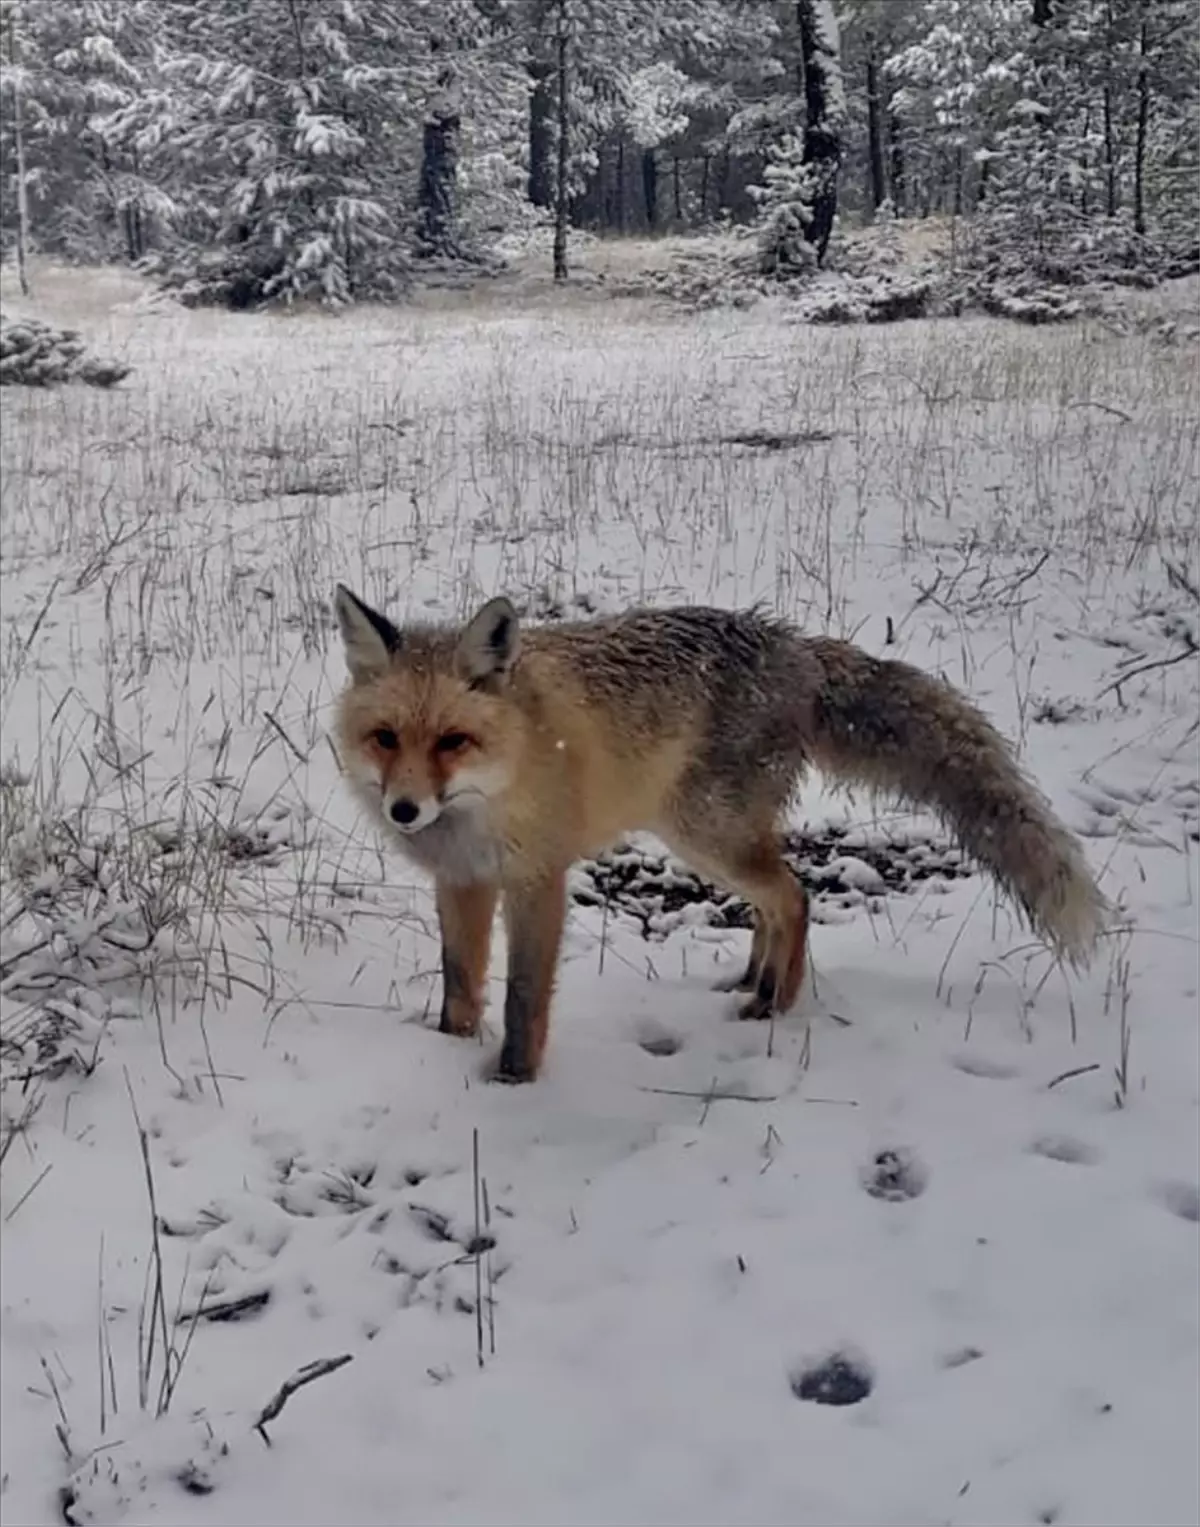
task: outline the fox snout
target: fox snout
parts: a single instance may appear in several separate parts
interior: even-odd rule
[[[442,811],[442,804],[435,796],[419,800],[408,794],[396,794],[385,800],[384,811],[391,823],[405,833],[418,832],[435,822]]]

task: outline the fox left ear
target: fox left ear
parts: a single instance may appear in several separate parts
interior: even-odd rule
[[[517,658],[520,642],[518,613],[510,600],[502,596],[493,599],[483,606],[464,629],[458,643],[457,655],[460,668],[472,685],[505,676]]]

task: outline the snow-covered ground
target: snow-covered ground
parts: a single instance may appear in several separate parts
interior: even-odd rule
[[[118,391],[5,389],[2,454],[3,1166],[0,1515],[8,1522],[616,1524],[1196,1523],[1198,1514],[1197,625],[1198,376],[1195,348],[1083,325],[1035,332],[984,320],[831,331],[794,324],[784,308],[672,318],[626,302],[232,318],[145,302],[125,278],[42,273],[39,311],[137,366]],[[532,1088],[488,1086],[504,951],[497,939],[490,1032],[483,1048],[437,1035],[437,943],[428,886],[379,846],[344,792],[324,729],[343,668],[328,601],[338,578],[390,612],[454,617],[503,589],[537,615],[686,599],[767,606],[947,674],[996,716],[1086,848],[1123,917],[1089,974],[1058,970],[977,874],[953,877],[937,826],[811,787],[798,827],[849,826],[814,938],[815,986],[775,1029],[731,1022],[732,999],[711,989],[744,957],[747,940],[692,892],[631,912],[630,896],[680,892],[672,872],[581,875],[568,930],[546,1069]],[[295,1391],[259,1434],[262,1408],[307,1363],[350,1357]],[[868,865],[925,866],[883,890]]]

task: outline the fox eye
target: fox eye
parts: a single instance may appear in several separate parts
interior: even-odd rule
[[[378,727],[370,734],[370,738],[382,749],[389,752],[398,750],[399,740],[395,730],[389,727]]]
[[[437,751],[443,753],[453,753],[459,751],[470,743],[471,739],[466,733],[459,731],[449,731],[439,737],[436,744]]]

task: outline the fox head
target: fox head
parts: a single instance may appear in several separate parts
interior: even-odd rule
[[[516,761],[512,709],[504,694],[519,650],[518,616],[511,602],[501,597],[489,601],[460,632],[419,626],[402,631],[339,584],[334,601],[351,681],[340,701],[337,722],[343,764],[359,796],[416,850],[422,842],[432,848],[453,827],[460,832],[472,815],[482,813],[511,780]]]

